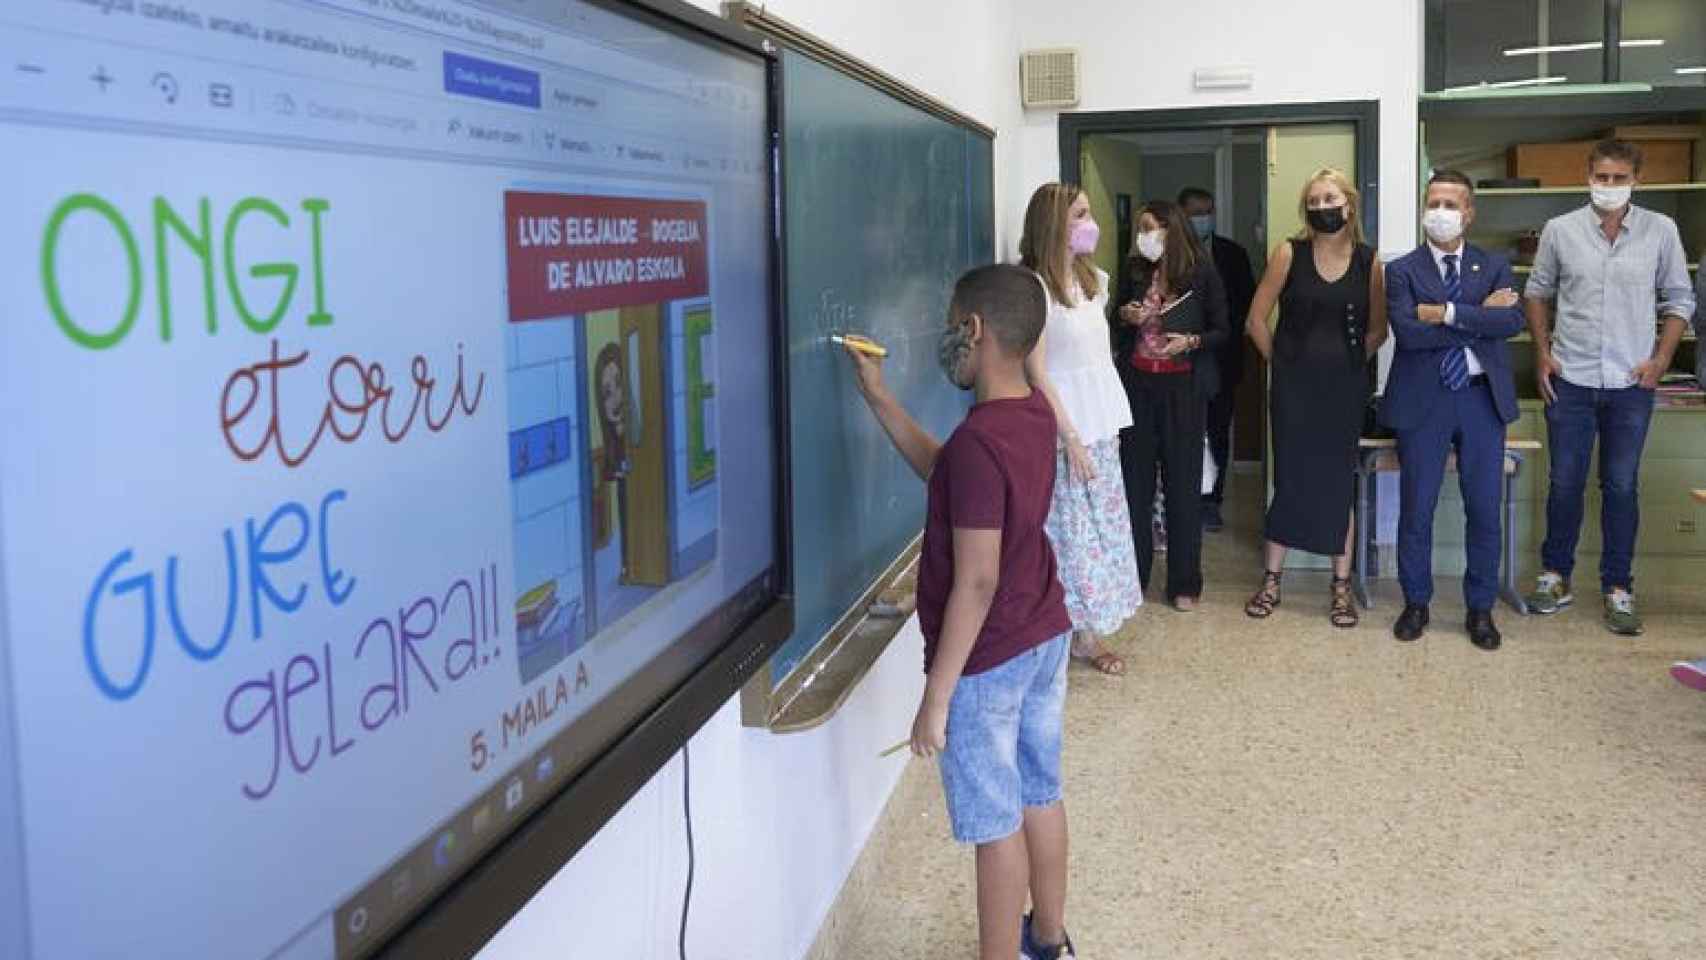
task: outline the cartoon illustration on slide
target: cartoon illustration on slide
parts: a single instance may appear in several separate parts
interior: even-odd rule
[[[597,414],[589,419],[587,436],[593,468],[594,578],[600,623],[614,622],[670,582],[669,511],[666,461],[661,329],[658,306],[649,305],[592,313],[584,321],[590,363],[588,404]]]
[[[628,454],[627,413],[630,403],[628,395],[630,380],[620,347],[615,343],[608,343],[601,348],[594,363],[594,401],[599,414],[601,447],[594,450],[593,458],[595,483],[614,485],[617,491],[617,513],[621,534],[622,578],[625,582],[630,568],[629,503],[627,493],[627,480],[634,466]],[[606,488],[600,485],[594,499],[594,517],[599,526],[594,550],[606,549],[610,541],[608,496],[604,496]]]
[[[528,683],[714,561],[717,549],[715,326],[706,268],[704,203],[689,201],[511,192],[504,197],[509,249],[508,363],[509,461],[515,530],[515,615],[521,679]]]
[[[515,530],[516,638],[521,674],[527,681],[552,668],[585,642],[585,563],[580,547],[583,506],[578,425],[580,414],[574,389],[579,345],[573,322],[565,318],[513,326],[508,332],[509,462]]]

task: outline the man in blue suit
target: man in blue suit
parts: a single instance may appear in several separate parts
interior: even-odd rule
[[[1427,629],[1433,588],[1431,556],[1434,514],[1449,455],[1454,449],[1467,522],[1466,629],[1475,647],[1496,650],[1502,641],[1490,613],[1497,596],[1501,533],[1500,511],[1506,426],[1518,418],[1517,400],[1505,342],[1522,328],[1523,318],[1508,261],[1466,243],[1463,236],[1475,217],[1472,182],[1462,173],[1442,169],[1431,177],[1426,192],[1423,225],[1429,241],[1390,265],[1386,272],[1389,320],[1397,343],[1382,402],[1380,419],[1396,433],[1401,471],[1398,570],[1407,605],[1393,628],[1397,640],[1417,641]]]

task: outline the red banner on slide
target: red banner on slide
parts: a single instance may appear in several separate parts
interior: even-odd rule
[[[708,292],[707,215],[705,202],[522,192],[505,193],[505,228],[507,233],[509,316],[511,322],[557,317],[629,305],[651,304],[703,295]]]

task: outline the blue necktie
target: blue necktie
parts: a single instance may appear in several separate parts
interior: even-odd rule
[[[1443,385],[1450,391],[1462,390],[1469,382],[1469,375],[1466,357],[1462,349],[1454,348],[1448,350],[1442,359],[1440,372]],[[1461,295],[1461,278],[1457,267],[1458,255],[1448,254],[1442,258],[1445,265],[1444,283],[1448,303],[1455,303]]]

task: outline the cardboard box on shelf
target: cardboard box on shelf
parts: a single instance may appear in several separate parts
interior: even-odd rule
[[[1514,177],[1529,177],[1538,179],[1543,187],[1585,186],[1587,179],[1587,162],[1596,141],[1514,144],[1507,152],[1507,175]],[[1693,180],[1694,140],[1690,139],[1634,140],[1645,156],[1640,180],[1649,184],[1687,183]]]
[[[1706,138],[1706,126],[1695,124],[1649,124],[1647,125],[1632,125],[1615,127],[1608,136],[1613,138],[1629,141],[1669,140],[1697,140]]]

